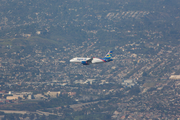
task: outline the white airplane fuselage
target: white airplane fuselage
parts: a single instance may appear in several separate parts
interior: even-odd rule
[[[86,61],[92,59],[90,58],[86,58],[76,57],[78,58],[74,58],[70,60],[70,62],[75,63],[82,63],[82,61]],[[99,58],[92,58],[94,59],[90,62],[93,64],[97,64],[105,62],[105,61]]]

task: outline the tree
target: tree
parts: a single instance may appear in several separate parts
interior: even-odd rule
[[[140,91],[140,90],[139,86],[136,86],[130,90],[129,93],[129,94],[134,95],[138,95]]]
[[[46,120],[46,116],[44,114],[38,119],[41,120]]]
[[[147,72],[143,72],[142,76],[145,77],[149,76],[148,75]]]
[[[7,114],[4,116],[4,120],[14,120],[15,119],[13,114]]]

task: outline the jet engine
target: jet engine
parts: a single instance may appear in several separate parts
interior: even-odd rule
[[[85,61],[80,62],[84,65],[88,65],[90,64],[86,61]]]

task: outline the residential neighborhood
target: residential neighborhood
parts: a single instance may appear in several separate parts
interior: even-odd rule
[[[179,105],[180,93],[180,34],[179,23],[180,15],[178,11],[180,2],[176,0],[169,2],[165,0],[154,0],[150,2],[146,1],[136,0],[122,1],[111,0],[103,1],[105,0],[90,1],[84,0],[48,1],[44,2],[43,0],[35,1],[31,0],[23,1],[19,0],[15,1],[4,0],[0,2],[1,8],[0,15],[2,19],[0,19],[0,116],[0,120],[10,120],[14,119],[27,120],[94,120],[98,119],[109,120],[133,119],[137,120],[150,119],[154,120],[159,119],[171,119],[180,120],[180,103]],[[84,65],[80,63],[70,63],[69,60],[75,57],[85,57],[92,58],[94,57],[103,58],[109,50],[113,50],[112,57],[113,61],[100,64],[96,64]]]

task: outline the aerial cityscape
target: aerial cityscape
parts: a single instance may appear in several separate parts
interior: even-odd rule
[[[24,1],[20,0],[2,0],[0,3],[0,97],[0,120],[124,120],[180,120],[180,36],[180,1],[176,0],[171,1],[167,0],[64,0],[60,1],[56,0],[28,0]],[[70,60],[77,57],[94,58],[103,58],[109,50],[113,50],[112,57],[113,61],[100,64],[91,64],[71,63]]]

